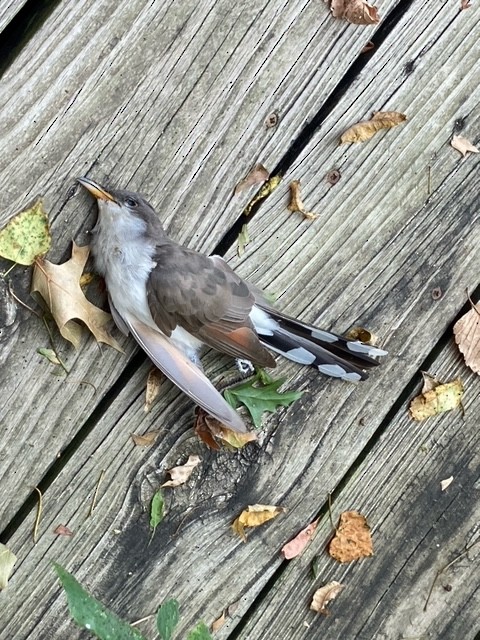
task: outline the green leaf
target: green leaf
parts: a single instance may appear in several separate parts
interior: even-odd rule
[[[187,637],[187,640],[213,640],[208,628],[203,622],[199,622],[195,628],[190,631]]]
[[[246,407],[250,414],[256,428],[261,427],[262,421],[262,416],[264,412],[274,412],[280,406],[288,406],[301,397],[304,392],[293,391],[289,391],[282,393],[278,393],[278,388],[284,383],[283,379],[275,380],[271,378],[268,384],[255,385],[260,381],[260,375],[258,374],[250,380],[246,382],[230,388],[224,391],[224,396],[226,400],[234,409],[238,408],[242,404]]]
[[[152,529],[152,538],[158,525],[163,520],[164,502],[163,494],[161,490],[158,490],[153,497],[151,502],[150,513],[150,526]]]
[[[54,567],[66,593],[71,616],[78,625],[88,630],[95,636],[101,640],[145,640],[144,636],[131,626],[105,607],[85,590],[71,574],[58,564],[54,562]]]
[[[237,243],[237,251],[238,257],[242,257],[245,252],[245,247],[249,244],[250,240],[248,232],[248,225],[244,224],[238,236]]]
[[[174,599],[170,599],[161,604],[157,612],[156,622],[158,632],[162,640],[170,640],[174,629],[179,620],[179,603]]]
[[[36,258],[47,253],[51,245],[51,237],[47,215],[43,208],[42,200],[38,200],[30,209],[21,212],[11,219],[7,224],[0,232],[0,256],[19,264],[25,265],[29,265],[33,264]]]
[[[51,363],[55,365],[61,365],[61,363],[56,353],[53,349],[45,348],[38,348],[37,351],[38,354],[44,357]]]

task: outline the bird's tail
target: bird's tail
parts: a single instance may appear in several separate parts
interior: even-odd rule
[[[341,336],[298,321],[271,308],[257,304],[251,317],[260,340],[264,346],[297,363],[315,367],[323,374],[349,381],[359,381],[367,378],[368,374],[365,370],[374,367],[380,363],[374,358],[388,354],[385,350],[357,341],[349,340]]]

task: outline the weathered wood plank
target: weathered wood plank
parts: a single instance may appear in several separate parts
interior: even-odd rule
[[[478,377],[466,368],[456,348],[450,343],[430,367],[445,381],[461,377],[465,385],[465,419],[459,410],[418,424],[408,417],[408,401],[403,403],[398,412],[335,499],[333,509],[335,522],[342,511],[355,509],[368,516],[374,543],[374,557],[343,566],[327,556],[325,548],[332,534],[328,514],[323,517],[314,540],[302,557],[288,564],[276,584],[253,613],[238,638],[288,637],[296,640],[309,637],[371,639],[415,638],[474,639],[479,631],[480,580],[478,569],[480,545],[475,545],[470,552],[438,577],[425,611],[428,595],[437,572],[479,539],[480,504],[478,498],[480,464],[478,422],[479,386]],[[331,615],[325,618],[308,610],[311,597],[317,588],[332,579],[345,584],[345,590],[330,607]],[[453,483],[442,493],[440,481],[453,476]],[[317,557],[318,579],[312,580],[311,563]]]
[[[85,195],[73,198],[73,177],[92,171],[96,178],[144,191],[154,201],[174,238],[209,252],[241,209],[231,195],[233,185],[260,153],[273,163],[304,122],[332,91],[371,33],[331,19],[328,11],[316,2],[252,1],[233,6],[226,2],[147,3],[143,2],[84,1],[60,4],[6,72],[0,88],[0,127],[4,152],[0,160],[0,183],[2,191],[2,221],[37,193],[43,193],[51,213],[54,242],[53,261],[65,258],[71,237],[84,244],[94,219],[94,208]],[[77,355],[63,343],[59,348],[72,373],[66,381],[49,376],[49,365],[36,354],[37,348],[49,344],[43,324],[19,307],[13,321],[9,315],[9,339],[3,347],[4,366],[0,374],[0,384],[8,401],[2,408],[1,421],[9,427],[2,434],[2,449],[9,466],[2,465],[0,476],[4,494],[0,521],[8,521],[59,453],[76,434],[124,368],[127,360],[107,348],[99,358],[97,346],[89,339]],[[16,295],[28,299],[29,270],[17,270],[13,278]],[[282,117],[278,130],[266,130],[262,122],[271,109],[278,109]],[[337,56],[354,32],[359,41],[342,56]],[[30,406],[25,406],[23,390],[29,388]],[[395,4],[393,0],[382,4],[384,13]],[[98,390],[94,396],[91,387],[78,383],[87,380]],[[321,90],[311,91],[312,77]],[[127,342],[127,356],[133,352],[131,342]]]
[[[26,3],[28,0],[5,0],[0,7],[0,31],[1,33],[9,23],[16,15]]]
[[[333,490],[354,461],[463,302],[465,287],[477,285],[479,264],[476,198],[476,163],[449,160],[445,149],[439,155],[448,167],[427,204],[423,192],[411,195],[412,182],[400,174],[416,163],[416,148],[402,137],[405,127],[351,156],[351,180],[342,182],[343,199],[359,198],[365,179],[358,170],[366,160],[377,169],[369,175],[372,195],[391,188],[391,202],[376,195],[368,208],[355,208],[348,222],[332,224],[342,195],[323,203],[329,238],[322,243],[312,235],[315,226],[289,219],[279,233],[272,224],[264,236],[263,263],[257,258],[260,250],[250,251],[240,267],[278,291],[285,291],[285,304],[318,316],[318,291],[327,290],[322,319],[338,316],[341,303],[349,313],[349,324],[360,316],[358,309],[371,307],[363,317],[370,326],[387,336],[392,355],[367,383],[356,388],[320,378],[288,364],[281,369],[291,376],[291,385],[309,392],[288,411],[269,420],[270,430],[261,446],[255,445],[238,454],[209,454],[192,437],[181,399],[172,389],[149,417],[142,414],[141,371],[102,419],[48,490],[42,530],[49,532],[61,519],[79,532],[72,540],[53,540],[47,532],[33,549],[25,527],[12,536],[11,545],[22,560],[8,594],[7,611],[19,611],[3,630],[17,638],[27,637],[33,625],[39,633],[77,636],[63,616],[54,580],[46,568],[47,555],[64,562],[98,595],[131,620],[152,612],[162,599],[172,595],[185,605],[180,635],[201,617],[210,623],[227,604],[241,599],[235,625],[281,563],[278,552],[283,543],[316,514],[329,490]],[[141,509],[163,477],[163,470],[194,452],[201,452],[204,465],[188,486],[173,492],[166,520],[148,547],[147,515]],[[228,526],[243,505],[254,502],[280,503],[289,508],[281,520],[253,534],[247,546],[232,539]],[[164,439],[147,452],[133,449],[128,436],[134,424],[145,430],[160,425],[166,429]],[[102,467],[113,481],[105,487],[95,517],[82,525],[87,501]],[[382,72],[373,66],[364,73],[364,81],[389,87],[392,67],[398,64],[386,42]],[[400,35],[410,38],[410,46],[423,46],[415,25],[426,18],[416,7]],[[441,49],[431,48],[423,62],[433,77],[444,63]],[[399,155],[395,186],[389,168],[393,152],[388,140],[402,141],[404,153]],[[455,120],[458,96],[441,105],[439,118],[447,122]],[[290,234],[289,269],[275,247]],[[416,110],[418,130],[429,116],[430,102]],[[434,128],[424,128],[424,146],[433,145],[439,132]],[[400,83],[392,86],[400,105],[411,88]],[[470,127],[479,121],[478,107],[467,100]],[[450,18],[444,12],[429,24],[438,31]],[[48,603],[42,612],[31,605],[41,592]],[[419,105],[431,88],[423,81],[418,90]],[[445,295],[435,302],[430,290],[440,284]],[[455,35],[467,47],[472,44],[466,31]],[[268,219],[262,215],[251,224],[259,226]],[[391,40],[408,44],[395,32]],[[360,98],[352,92],[349,99],[356,103]],[[334,301],[334,285],[340,301]],[[446,72],[441,80],[449,86]],[[331,263],[322,270],[323,259]]]

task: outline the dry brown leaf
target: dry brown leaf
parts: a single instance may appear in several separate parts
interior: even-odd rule
[[[144,410],[145,412],[149,412],[153,404],[159,395],[161,386],[164,376],[160,370],[155,367],[153,367],[149,372],[147,379]]]
[[[465,10],[471,8],[472,5],[471,4],[470,0],[461,0],[461,10]]]
[[[440,482],[441,487],[441,491],[445,491],[448,487],[453,482],[454,478],[453,476],[448,477],[450,478],[445,479]]]
[[[353,143],[357,143],[366,141],[373,137],[378,131],[394,127],[402,123],[407,120],[407,116],[398,112],[375,112],[370,120],[357,123],[345,131],[340,138],[340,144]]]
[[[431,417],[443,412],[449,411],[461,405],[464,391],[462,381],[458,379],[452,382],[444,384],[439,384],[416,397],[412,401],[409,408],[410,416],[417,421],[421,421],[429,417]]]
[[[211,626],[211,629],[214,634],[216,632],[223,627],[226,621],[226,612],[224,611],[221,616],[214,621]]]
[[[236,186],[234,191],[235,195],[237,195],[251,186],[264,183],[265,181],[269,179],[269,173],[267,169],[261,164],[257,164]]]
[[[57,535],[61,536],[70,537],[74,535],[74,534],[69,528],[64,525],[60,524],[55,528],[54,533]]]
[[[336,581],[332,581],[320,588],[314,593],[312,601],[310,605],[310,609],[324,615],[330,614],[326,606],[337,597],[340,592],[344,589],[344,585]]]
[[[297,536],[283,546],[281,552],[285,559],[291,559],[301,554],[311,539],[318,525],[318,520],[315,520],[297,534]]]
[[[455,323],[453,330],[456,343],[465,360],[465,364],[475,373],[480,374],[480,311],[476,306],[472,304],[472,308]]]
[[[429,391],[434,389],[442,383],[433,375],[425,371],[421,371],[423,381],[422,392],[423,394]]]
[[[37,260],[35,264],[32,283],[32,292],[39,292],[48,306],[59,328],[61,335],[72,343],[76,349],[80,346],[82,327],[76,320],[80,320],[85,323],[98,342],[102,342],[108,344],[119,351],[122,351],[121,347],[105,328],[112,321],[111,316],[88,301],[80,287],[80,278],[89,254],[89,246],[80,247],[73,243],[72,248],[72,256],[70,260],[60,265],[53,264],[47,260]]]
[[[368,4],[368,3],[363,0],[325,0],[326,2],[330,1],[330,7],[333,17],[346,20],[351,23],[361,25],[377,24],[380,19],[377,8]]]
[[[8,581],[12,572],[14,566],[18,558],[2,543],[0,543],[0,590],[5,589],[8,585]]]
[[[195,413],[195,432],[200,439],[210,448],[219,451],[221,447],[218,440],[225,446],[230,449],[238,449],[242,448],[249,443],[257,440],[257,435],[253,432],[247,432],[241,433],[230,429],[208,414],[201,408],[197,407]]]
[[[364,54],[374,49],[375,48],[375,44],[371,41],[370,41],[362,48],[361,53],[362,54]]]
[[[151,446],[156,440],[161,430],[154,430],[141,435],[132,433],[131,436],[133,441],[136,446],[145,447]]]
[[[193,471],[201,462],[201,458],[197,455],[190,455],[186,463],[182,465],[172,468],[166,471],[171,476],[171,480],[164,482],[160,487],[177,487],[187,482]]]
[[[454,135],[450,143],[453,148],[461,153],[464,158],[468,152],[475,153],[479,153],[479,149],[475,146],[465,137],[459,136]]]
[[[358,326],[354,326],[349,330],[345,336],[348,340],[355,341],[360,341],[366,344],[374,346],[378,344],[378,337],[367,329],[363,327]]]
[[[289,184],[290,190],[290,202],[287,207],[289,211],[301,213],[306,219],[312,220],[316,219],[318,215],[312,212],[307,211],[302,201],[301,196],[301,184],[299,180],[294,180]]]
[[[255,505],[249,505],[232,524],[232,527],[235,533],[239,535],[242,540],[246,543],[247,539],[245,532],[245,528],[248,527],[252,528],[257,527],[276,517],[286,510],[282,507],[257,504]]]
[[[370,528],[365,517],[357,511],[348,511],[341,514],[339,524],[334,537],[329,544],[328,553],[336,560],[343,563],[348,562],[373,555],[373,549]]]

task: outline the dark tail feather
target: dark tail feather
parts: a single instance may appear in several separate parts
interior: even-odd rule
[[[262,308],[278,325],[278,329],[273,330],[272,335],[267,335],[262,332],[259,337],[264,345],[287,358],[296,362],[313,366],[326,375],[350,381],[359,381],[369,377],[365,370],[381,364],[374,357],[386,355],[387,351],[356,341],[351,341],[341,336],[300,322],[294,319],[279,313],[271,308]]]

